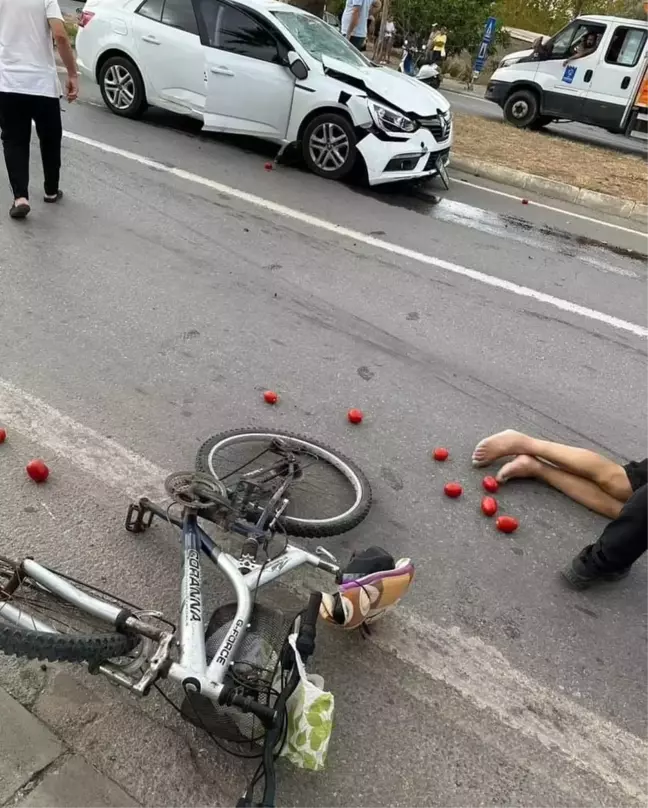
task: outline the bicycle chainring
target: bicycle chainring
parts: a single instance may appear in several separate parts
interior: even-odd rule
[[[214,505],[222,505],[229,508],[229,503],[227,490],[224,484],[211,475],[192,471],[186,472],[177,472],[170,475],[165,481],[164,486],[167,493],[176,503],[197,510],[211,509]]]

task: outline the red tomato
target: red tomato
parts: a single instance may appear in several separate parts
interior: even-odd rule
[[[497,518],[496,522],[496,526],[499,531],[506,533],[512,533],[516,531],[519,525],[518,521],[513,517],[506,515],[504,515]]]
[[[6,431],[4,428],[0,428],[0,444],[6,441],[7,435]]]
[[[264,169],[267,171],[272,171],[273,169],[273,164],[270,162],[266,162],[264,166]]]
[[[456,498],[460,496],[463,492],[462,486],[455,482],[448,482],[444,487],[444,491],[445,495],[451,498]]]
[[[481,509],[483,514],[488,517],[493,516],[497,512],[498,508],[498,504],[495,498],[491,497],[483,497],[481,503]]]
[[[522,203],[523,205],[527,205],[529,204],[529,200],[527,199],[522,199]]]
[[[483,479],[482,484],[483,488],[490,493],[494,493],[498,491],[499,485],[498,481],[493,476],[487,476]]]
[[[42,459],[33,459],[26,465],[26,471],[30,478],[36,482],[40,483],[46,481],[49,475],[49,469]]]
[[[347,416],[350,423],[355,424],[360,424],[363,419],[363,412],[359,409],[353,408],[348,411]]]
[[[264,392],[263,396],[266,403],[273,405],[277,403],[279,399],[278,393],[268,390]]]
[[[443,462],[443,461],[447,460],[449,456],[449,452],[446,448],[442,447],[438,447],[433,450],[433,458],[437,461]]]

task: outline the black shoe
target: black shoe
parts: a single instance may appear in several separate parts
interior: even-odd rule
[[[570,586],[575,589],[582,590],[601,582],[612,582],[621,580],[628,576],[630,572],[630,567],[615,571],[606,571],[594,565],[586,551],[574,558],[570,564],[561,570],[561,574]]]
[[[18,205],[14,204],[11,208],[9,214],[12,219],[25,219],[30,212],[30,208],[29,204],[23,203]]]
[[[58,190],[56,194],[52,196],[44,195],[44,202],[52,204],[59,202],[63,197],[63,190]]]

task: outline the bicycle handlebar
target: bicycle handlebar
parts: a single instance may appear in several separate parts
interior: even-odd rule
[[[225,685],[218,700],[221,705],[234,706],[240,709],[244,712],[253,714],[260,719],[264,726],[268,729],[274,726],[277,716],[276,710],[258,702],[254,698],[240,695],[234,692],[234,687]]]
[[[311,592],[308,605],[301,618],[299,631],[296,642],[296,646],[298,651],[305,661],[314,653],[316,629],[316,624],[319,614],[322,598],[322,592]]]

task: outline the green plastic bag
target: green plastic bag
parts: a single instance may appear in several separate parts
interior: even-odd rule
[[[297,767],[314,771],[322,770],[325,766],[329,743],[332,731],[334,707],[334,695],[324,690],[324,679],[320,676],[307,673],[302,659],[296,648],[296,634],[292,634],[288,640],[293,649],[300,676],[300,682],[286,704],[288,724],[286,740],[280,754]]]

